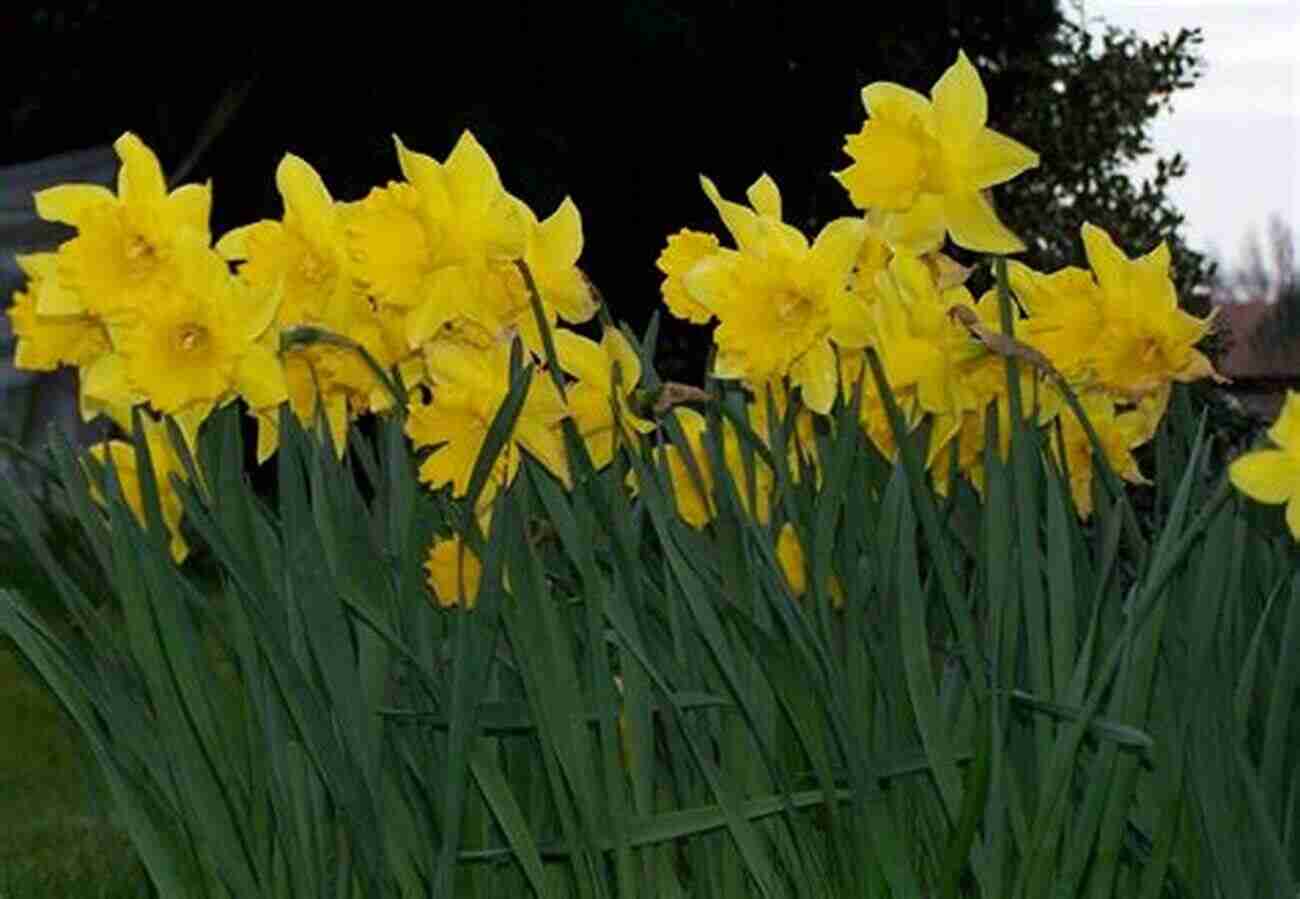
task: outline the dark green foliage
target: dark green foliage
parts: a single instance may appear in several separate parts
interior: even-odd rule
[[[1012,99],[1001,123],[1009,132],[1041,153],[1041,168],[1000,189],[1000,207],[1030,247],[1024,261],[1037,268],[1050,271],[1069,265],[1086,265],[1078,232],[1085,221],[1103,227],[1131,257],[1148,251],[1168,239],[1174,256],[1175,280],[1183,303],[1195,307],[1198,288],[1207,288],[1213,271],[1207,259],[1185,245],[1181,229],[1184,219],[1167,195],[1170,183],[1189,174],[1181,154],[1155,158],[1153,176],[1139,183],[1129,172],[1134,164],[1152,159],[1151,124],[1158,115],[1169,110],[1180,92],[1192,88],[1201,72],[1198,51],[1203,38],[1198,30],[1188,29],[1150,41],[1112,27],[1098,35],[1067,22],[1046,41],[1040,52],[1009,61],[1023,79],[1022,94]]]

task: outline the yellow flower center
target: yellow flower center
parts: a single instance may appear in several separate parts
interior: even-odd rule
[[[303,255],[299,268],[299,272],[303,280],[309,283],[318,285],[328,280],[333,274],[334,266],[313,253],[308,253]]]
[[[143,280],[155,270],[159,261],[159,255],[157,250],[148,240],[137,234],[128,237],[124,251],[128,279],[135,281]]]
[[[195,324],[186,324],[179,328],[177,334],[177,344],[181,351],[188,353],[198,352],[205,348],[209,341],[209,333],[203,326]]]
[[[783,329],[787,331],[800,331],[808,325],[814,314],[814,305],[810,299],[794,291],[782,291],[777,297],[776,308],[778,319]]]

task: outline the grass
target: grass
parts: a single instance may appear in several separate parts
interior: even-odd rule
[[[0,899],[52,899],[77,896],[115,899],[148,895],[147,880],[124,834],[92,807],[83,765],[81,739],[52,696],[21,661],[9,640],[0,645],[0,733],[5,735],[0,741]]]

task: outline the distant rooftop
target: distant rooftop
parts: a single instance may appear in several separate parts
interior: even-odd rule
[[[1300,332],[1289,336],[1283,333],[1277,315],[1280,306],[1272,302],[1254,301],[1241,303],[1224,303],[1216,306],[1218,327],[1230,334],[1229,352],[1219,362],[1219,372],[1235,381],[1300,379]]]

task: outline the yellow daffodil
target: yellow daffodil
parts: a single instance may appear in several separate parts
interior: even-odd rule
[[[150,460],[154,470],[162,516],[170,536],[170,549],[173,559],[179,563],[187,557],[190,549],[180,532],[180,522],[183,516],[183,504],[170,480],[173,474],[184,480],[187,474],[172,445],[162,421],[144,415],[143,426]],[[101,463],[107,465],[110,459],[122,490],[123,498],[140,524],[146,523],[135,447],[129,441],[111,440],[91,447],[90,454]],[[92,486],[91,495],[95,502],[104,507],[106,501],[98,488]]]
[[[1150,439],[1154,431],[1154,421],[1141,409],[1118,411],[1115,397],[1102,391],[1092,390],[1079,395],[1079,401],[1096,433],[1110,467],[1123,479],[1134,484],[1150,483],[1141,473],[1131,451]],[[1074,502],[1081,518],[1088,518],[1093,510],[1093,449],[1086,432],[1073,411],[1066,409],[1060,413],[1061,434],[1052,436],[1054,450],[1067,467]]]
[[[618,443],[612,402],[617,399],[625,440],[635,448],[638,434],[654,431],[655,424],[634,414],[628,402],[628,397],[638,384],[641,374],[640,360],[632,346],[618,329],[606,328],[599,343],[562,328],[554,332],[554,341],[561,367],[579,380],[566,388],[567,403],[579,431],[586,442],[594,466],[599,469],[610,463]],[[614,365],[619,367],[622,381],[617,391],[613,379]]]
[[[567,198],[549,218],[539,221],[526,204],[504,191],[496,168],[485,150],[467,130],[444,163],[410,151],[398,140],[398,156],[407,184],[393,185],[357,204],[348,212],[348,233],[362,282],[371,286],[380,302],[408,309],[405,326],[408,343],[413,349],[434,338],[446,321],[471,317],[498,335],[520,334],[529,348],[540,351],[542,345],[529,293],[515,261],[524,260],[532,276],[550,325],[558,318],[573,323],[589,320],[596,308],[594,293],[576,264],[583,245],[581,218],[575,205]]]
[[[1220,379],[1207,358],[1193,347],[1208,333],[1212,318],[1198,319],[1179,308],[1170,272],[1170,255],[1165,243],[1143,257],[1130,260],[1102,229],[1085,223],[1082,236],[1092,271],[1069,267],[1046,275],[1013,262],[1009,267],[1010,285],[1029,314],[1022,338],[1042,353],[1066,379],[1137,401],[1165,390],[1171,382],[1188,382],[1207,377]]]
[[[492,421],[509,391],[510,347],[502,342],[483,349],[452,340],[435,340],[426,349],[426,359],[433,382],[432,401],[412,407],[405,431],[417,447],[434,447],[434,452],[420,465],[420,479],[435,488],[451,482],[454,496],[463,496],[468,489],[470,477]],[[524,449],[568,486],[569,474],[559,422],[569,413],[550,379],[535,375],[511,437],[497,460],[495,468],[480,499],[480,505],[490,504],[498,491],[511,484],[520,462],[519,451]]]
[[[750,385],[753,394],[746,406],[750,427],[769,449],[773,449],[771,431],[784,420],[793,397],[782,381],[766,385]],[[801,477],[801,459],[812,465],[816,484],[820,485],[822,476],[821,461],[816,442],[814,414],[805,406],[800,404],[795,412],[792,431],[787,438],[787,463],[790,474],[797,483]],[[775,420],[769,423],[768,397],[770,392]]]
[[[701,260],[719,251],[720,243],[716,235],[684,229],[668,238],[667,245],[656,261],[656,266],[665,276],[661,286],[661,295],[670,313],[676,317],[698,324],[706,324],[712,320],[713,314],[709,309],[693,300],[683,284],[686,274]]]
[[[896,440],[883,398],[866,360],[866,350],[841,353],[841,373],[842,395],[845,403],[851,403],[857,386],[861,381],[859,423],[864,433],[885,458],[893,459],[897,450]],[[905,427],[910,431],[922,421],[923,414],[917,401],[915,385],[897,387],[891,383],[890,387],[904,417]]]
[[[464,132],[445,162],[411,151],[397,138],[398,160],[407,182],[417,191],[426,258],[418,262],[416,269],[427,273],[420,286],[418,301],[406,318],[410,346],[417,347],[434,336],[445,321],[461,316],[490,318],[503,284],[505,267],[524,257],[528,248],[530,225],[524,206],[504,190],[497,169],[487,153],[470,132]],[[402,257],[408,270],[411,266],[410,257]]]
[[[185,410],[202,415],[212,408],[242,394],[254,409],[275,405],[286,399],[286,386],[279,358],[266,333],[276,312],[275,299],[234,279],[225,262],[192,231],[175,240],[175,279],[158,286],[129,322],[109,329],[121,365],[107,365],[103,374],[88,373],[83,389],[92,395],[117,396],[129,389],[159,412],[171,414]]]
[[[121,162],[117,195],[102,186],[85,184],[59,185],[35,194],[36,211],[41,218],[75,226],[77,235],[58,249],[58,277],[80,300],[79,308],[62,310],[66,313],[83,312],[109,320],[129,313],[140,304],[160,278],[167,278],[176,237],[183,231],[195,231],[205,245],[209,241],[210,186],[186,185],[168,193],[158,159],[134,134],[126,133],[113,144]]]
[[[1267,433],[1275,448],[1262,449],[1249,452],[1234,461],[1229,468],[1229,476],[1232,484],[1245,495],[1258,502],[1268,504],[1286,504],[1286,521],[1294,538],[1300,541],[1300,394],[1288,391],[1281,413]]]
[[[1068,267],[1049,274],[1040,273],[1013,260],[1008,266],[1009,286],[1029,315],[1018,334],[1022,340],[1042,353],[1059,373],[1072,382],[1090,378],[1099,337],[1105,325],[1105,308],[1101,291],[1089,271],[1075,267]]]
[[[678,512],[686,523],[698,529],[704,527],[717,513],[714,498],[716,477],[705,442],[707,423],[701,414],[689,408],[677,408],[675,413],[684,433],[687,446],[668,445],[656,451],[667,468],[671,479]],[[724,424],[723,441],[723,460],[738,494],[743,510],[764,525],[770,519],[770,502],[774,481],[774,473],[756,454],[753,458],[754,474],[754,494],[752,504],[746,473],[743,451],[739,438],[729,424]],[[691,472],[686,452],[698,467],[700,477],[698,481]]]
[[[825,227],[811,246],[799,231],[781,221],[781,198],[774,182],[764,175],[747,192],[752,208],[724,200],[708,178],[701,182],[736,242],[737,250],[721,250],[699,260],[683,277],[690,298],[721,321],[714,335],[718,350],[713,376],[764,384],[787,377],[801,390],[804,403],[818,413],[828,412],[838,389],[836,360],[831,340],[845,347],[863,347],[868,339],[869,318],[867,308],[849,293],[848,282],[864,238],[865,224],[859,219],[840,218]]]
[[[576,265],[583,246],[582,217],[571,199],[566,198],[552,215],[539,222],[527,205],[519,204],[529,225],[527,248],[524,259],[535,284],[548,325],[553,328],[557,318],[571,324],[586,322],[595,315],[597,308],[595,296],[585,276]],[[506,270],[505,291],[501,297],[501,306],[496,313],[499,328],[516,330],[523,338],[525,345],[536,352],[542,352],[543,343],[529,295],[521,273],[513,265]]]
[[[939,417],[933,429],[927,464],[933,474],[936,491],[945,496],[952,464],[953,442],[956,440],[958,473],[965,476],[981,495],[984,485],[984,448],[991,435],[988,430],[988,414],[991,406],[997,418],[998,453],[1004,462],[1009,456],[1012,433],[1010,396],[1006,388],[1005,364],[1002,357],[994,355],[1001,379],[993,389],[982,390],[980,404],[975,408],[962,411],[957,424]],[[1063,402],[1059,392],[1048,384],[1038,372],[1026,366],[1020,366],[1022,409],[1026,421],[1038,427],[1050,423],[1061,410]]]
[[[804,596],[808,589],[807,564],[804,550],[792,524],[788,522],[782,526],[777,539],[776,556],[793,596],[798,599]],[[838,577],[831,575],[828,585],[831,597],[832,609],[842,609],[845,603],[845,597],[842,585]]]
[[[1207,358],[1193,347],[1208,333],[1213,318],[1198,319],[1179,308],[1170,272],[1170,251],[1165,242],[1143,257],[1130,260],[1102,229],[1085,223],[1082,234],[1088,259],[1099,285],[1104,318],[1104,331],[1097,335],[1093,365],[1099,387],[1136,398],[1156,390],[1171,381],[1188,382],[1208,377],[1220,379]]]
[[[408,182],[392,182],[385,188],[375,188],[361,201],[342,205],[340,210],[355,275],[367,291],[380,305],[405,310],[420,305],[426,299],[429,279],[438,262],[437,252],[443,225],[430,217],[419,190]]]
[[[463,541],[459,536],[449,538],[435,539],[431,545],[425,565],[428,577],[428,584],[437,603],[444,608],[462,607],[468,609],[474,608],[481,584],[482,566],[480,559]]]
[[[980,252],[1009,253],[1024,249],[1023,243],[1001,223],[984,191],[1038,165],[1038,155],[1017,142],[987,127],[987,95],[975,68],[961,51],[956,61],[931,89],[931,99],[894,83],[876,82],[863,89],[862,97],[869,116],[861,132],[848,137],[845,148],[854,163],[836,174],[857,207],[870,211],[892,244],[918,253],[938,248],[946,231],[958,245]]]
[[[299,422],[309,429],[315,429],[318,408],[324,415],[336,453],[341,457],[347,445],[347,431],[354,413],[363,410],[365,392],[350,385],[359,384],[368,385],[375,377],[355,350],[335,345],[317,343],[282,353],[281,358],[287,399]],[[279,446],[279,401],[272,404],[251,407],[258,421],[258,463],[264,462]]]
[[[281,328],[307,324],[338,328],[339,321],[351,307],[350,298],[356,291],[341,216],[330,193],[320,176],[305,160],[287,153],[276,169],[275,179],[285,208],[281,221],[265,220],[231,230],[220,239],[215,248],[226,259],[239,262],[239,277],[257,290],[266,293],[279,292],[280,302],[275,321]]]
[[[972,296],[963,286],[941,291],[930,268],[920,260],[909,256],[897,256],[890,264],[888,274],[880,279],[880,298],[873,308],[875,316],[875,345],[891,386],[900,393],[914,387],[920,411],[941,415],[955,427],[959,426],[958,413],[979,407],[980,392],[969,377],[971,369],[990,355],[951,314],[954,306],[961,305],[979,313]],[[951,434],[939,436],[941,442]]]
[[[15,367],[26,370],[51,371],[62,365],[78,367],[90,364],[111,350],[107,332],[100,319],[82,312],[67,314],[41,314],[41,307],[59,309],[58,301],[50,302],[50,295],[63,290],[57,282],[57,257],[52,252],[17,256],[18,265],[28,279],[25,290],[15,291],[12,305],[8,312],[17,342],[14,359]]]

